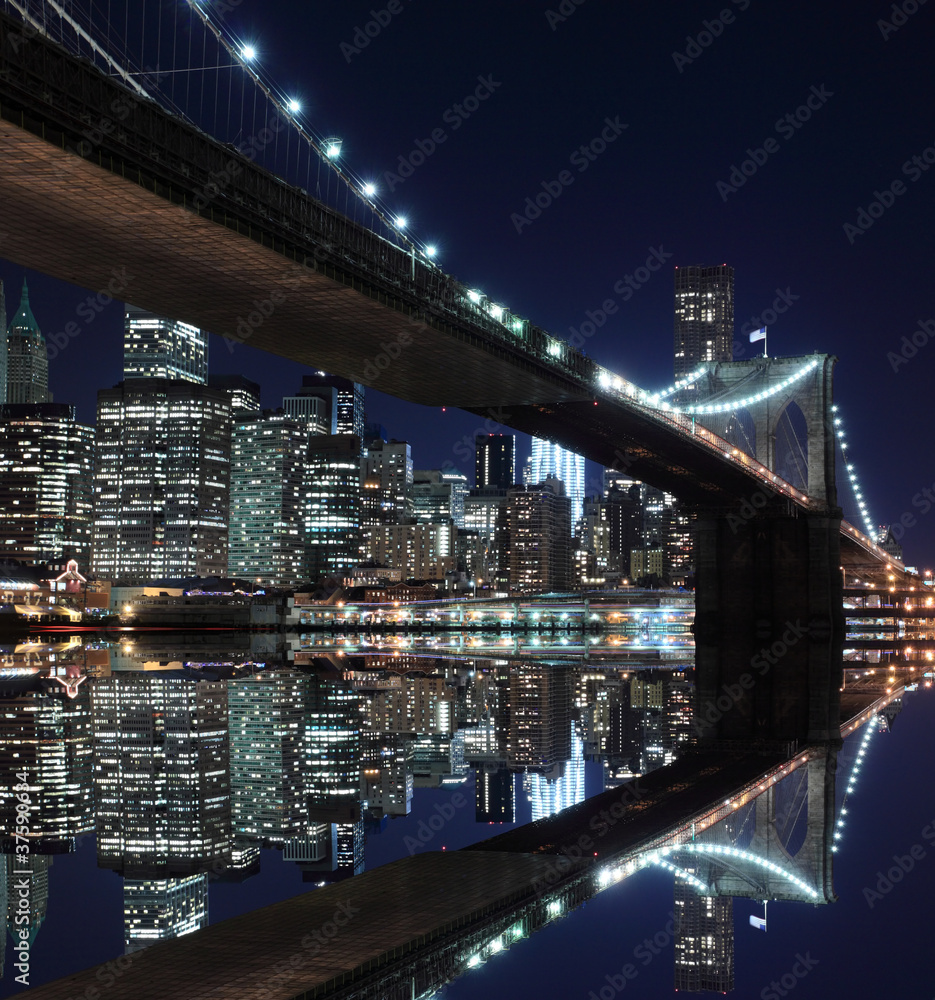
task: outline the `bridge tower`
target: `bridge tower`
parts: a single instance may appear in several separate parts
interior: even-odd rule
[[[756,487],[733,507],[699,509],[694,528],[696,583],[697,709],[698,733],[702,740],[761,741],[789,744],[834,743],[839,739],[839,694],[844,627],[840,542],[841,510],[836,506],[834,425],[831,405],[834,356],[821,355],[712,364],[702,382],[698,405],[724,406],[734,401],[750,415],[755,433],[757,459],[774,471],[777,459],[776,432],[783,413],[794,402],[802,412],[807,430],[807,507],[803,509],[766,487]],[[695,418],[722,436],[732,413],[725,408],[722,412],[701,413]]]

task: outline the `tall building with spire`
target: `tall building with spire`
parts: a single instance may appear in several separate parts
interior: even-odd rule
[[[705,361],[731,361],[733,356],[734,298],[734,269],[727,264],[716,266],[693,265],[675,268],[674,374],[677,380],[689,374]]]
[[[46,343],[30,307],[28,289],[24,279],[20,305],[8,329],[6,339],[7,355],[6,402],[30,404],[52,402],[48,387],[48,360]]]

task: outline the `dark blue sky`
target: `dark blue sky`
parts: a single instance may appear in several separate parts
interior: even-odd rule
[[[935,175],[923,155],[935,142],[930,100],[935,8],[923,5],[896,30],[880,29],[891,5],[870,0],[823,6],[792,0],[777,8],[752,0],[686,0],[678,5],[582,2],[561,22],[544,2],[398,0],[401,10],[356,54],[349,49],[374,3],[228,2],[230,28],[257,45],[260,60],[286,92],[297,93],[316,132],[343,137],[343,162],[378,183],[385,203],[406,216],[418,238],[438,244],[442,267],[563,337],[610,298],[618,309],[586,344],[588,353],[648,388],[669,385],[672,373],[672,268],[675,264],[728,262],[736,269],[736,334],[769,309],[781,290],[793,303],[769,328],[770,353],[796,355],[818,350],[837,354],[836,393],[873,516],[880,523],[915,517],[903,536],[907,560],[922,567],[934,564],[935,520],[920,492],[935,482],[928,432],[935,338],[919,332],[913,357],[898,354],[921,321],[935,320],[931,272]],[[77,401],[82,418],[92,420],[96,389],[120,379],[120,310],[112,306],[50,368],[56,399]],[[462,464],[456,449],[463,436],[483,428],[477,417],[422,409],[369,393],[369,415],[412,444],[417,467]],[[212,346],[212,369],[247,373],[262,383],[267,405],[295,386],[301,369],[239,345],[233,355],[217,340]],[[73,288],[35,279],[34,312],[48,333],[72,320],[82,295]],[[565,170],[573,180],[538,218],[518,231],[514,216]],[[400,185],[385,177],[437,128],[446,138]],[[626,300],[613,287],[643,265],[654,249],[672,257]],[[571,157],[609,126],[617,121],[619,134],[593,162]],[[727,189],[733,169],[762,148],[761,164],[735,192]],[[455,109],[479,86],[478,77],[489,81],[490,95],[466,118]],[[725,10],[732,12],[703,49],[689,43]],[[799,128],[781,123],[811,96],[814,110]],[[3,262],[0,277],[17,286],[22,270]],[[878,191],[890,205],[871,207]]]

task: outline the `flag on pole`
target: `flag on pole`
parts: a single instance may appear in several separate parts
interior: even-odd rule
[[[749,918],[750,923],[754,928],[766,931],[767,925],[766,919],[751,914]]]
[[[766,341],[767,329],[765,326],[754,331],[749,334],[749,342],[752,343],[762,340]]]

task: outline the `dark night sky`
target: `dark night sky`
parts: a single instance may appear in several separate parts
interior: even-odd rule
[[[923,6],[885,40],[878,24],[891,7],[880,0],[820,6],[795,0],[771,8],[758,0],[684,0],[678,4],[581,2],[564,22],[548,23],[546,3],[401,0],[401,10],[368,46],[348,60],[340,49],[370,17],[371,0],[324,3],[242,0],[227,17],[231,29],[257,44],[262,62],[286,91],[298,93],[317,133],[342,136],[346,164],[379,182],[385,203],[408,216],[418,237],[438,243],[442,267],[562,337],[610,298],[620,308],[585,346],[589,354],[647,388],[669,385],[672,373],[672,267],[677,264],[730,262],[736,269],[736,332],[773,303],[778,288],[797,298],[769,331],[770,352],[794,355],[819,350],[837,354],[836,393],[875,520],[896,523],[904,513],[918,515],[903,539],[908,563],[934,564],[935,514],[925,514],[912,498],[935,481],[927,420],[935,343],[926,343],[895,371],[890,357],[923,320],[935,319],[935,294],[931,286],[935,170],[904,175],[903,164],[935,143],[930,54],[935,40],[935,6]],[[114,305],[50,365],[55,398],[77,402],[82,419],[93,421],[95,391],[120,379],[120,307]],[[464,435],[482,429],[478,418],[451,411],[441,415],[370,392],[369,416],[412,443],[417,468],[460,461],[455,449]],[[212,370],[244,372],[261,381],[267,406],[296,385],[300,368],[240,345],[232,356],[217,338],[212,345]],[[35,275],[33,305],[46,334],[74,317],[81,292]],[[510,217],[566,168],[575,180],[540,217],[518,234]],[[391,194],[383,176],[438,126],[448,139]],[[770,136],[779,147],[743,186],[723,199],[716,185]],[[843,228],[897,179],[906,189],[853,245]],[[609,117],[629,126],[583,173],[568,161],[578,147],[599,135]],[[693,62],[677,67],[673,56],[726,8],[736,16]],[[626,303],[614,291],[614,284],[643,265],[654,247],[673,255]],[[444,115],[489,75],[499,86],[455,132]],[[828,96],[810,120],[785,138],[775,123],[804,103],[814,89]],[[4,261],[0,266],[14,308],[22,269]]]

